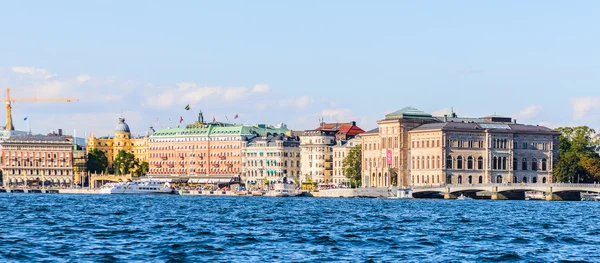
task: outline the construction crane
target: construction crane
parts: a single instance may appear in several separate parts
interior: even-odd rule
[[[36,94],[31,98],[12,98],[10,95],[10,88],[6,88],[6,99],[4,100],[6,103],[6,125],[5,130],[14,130],[12,119],[12,114],[11,110],[12,110],[11,104],[15,102],[59,102],[64,101],[68,102],[75,101],[79,100],[76,98],[37,98]]]

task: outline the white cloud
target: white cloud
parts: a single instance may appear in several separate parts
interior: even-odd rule
[[[252,90],[253,93],[261,93],[268,92],[270,89],[268,85],[264,84],[255,84]]]
[[[351,111],[348,109],[324,109],[318,114],[323,117],[336,118],[343,118],[348,115]]]
[[[291,98],[280,100],[279,103],[281,107],[290,107],[290,106],[300,110],[304,109],[314,101],[311,97],[307,96],[300,96],[302,97],[295,98]]]
[[[92,78],[88,75],[80,75],[76,78],[78,82],[79,84],[80,82],[80,84],[90,80]]]
[[[590,112],[594,112],[600,110],[600,97],[582,97],[578,98],[570,98],[569,101],[573,108],[573,118],[576,120],[584,119],[589,117]]]
[[[542,108],[540,105],[530,105],[524,108],[514,116],[524,119],[530,119],[534,118],[539,115],[540,112]]]
[[[12,67],[11,70],[16,73],[25,74],[40,78],[47,79],[48,79],[53,77],[57,75],[49,73],[49,71],[45,69],[36,68],[32,67]]]
[[[248,92],[248,88],[244,87],[233,87],[229,88],[225,88],[224,90],[223,97],[225,100],[232,101],[236,101],[245,98],[249,95]]]

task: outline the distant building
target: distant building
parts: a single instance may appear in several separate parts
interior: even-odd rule
[[[148,174],[154,177],[187,181],[191,183],[210,184],[228,183],[240,179],[242,171],[242,148],[246,143],[250,139],[268,134],[283,135],[288,132],[287,127],[282,124],[276,126],[264,125],[241,125],[217,122],[205,123],[201,112],[196,123],[182,127],[158,129],[149,138],[149,159],[150,168]]]
[[[394,113],[386,115],[386,119],[378,122],[379,128],[362,135],[363,145],[363,187],[375,186],[380,187],[399,186],[501,183],[552,183],[553,163],[558,160],[558,139],[559,133],[548,128],[540,126],[517,124],[511,117],[491,116],[480,118],[460,118],[452,112],[444,117],[435,117],[411,107],[408,107]]]
[[[313,183],[332,183],[333,163],[333,147],[336,143],[336,130],[328,130],[320,129],[318,130],[307,130],[300,137],[301,159],[301,173],[300,180],[304,183],[310,182]]]
[[[20,135],[18,136],[13,136],[0,143],[3,149],[1,161],[3,165],[2,170],[3,184],[6,186],[13,186],[60,185],[70,185],[73,181],[73,146],[68,140],[60,136],[26,135]]]
[[[103,137],[97,138],[93,135],[88,138],[86,147],[87,153],[94,149],[98,149],[104,152],[108,159],[108,165],[110,170],[114,169],[114,163],[119,151],[124,150],[134,154],[136,158],[143,162],[149,160],[148,151],[148,137],[154,132],[154,128],[150,126],[143,136],[132,136],[130,129],[124,118],[119,118],[119,120],[115,130],[114,136],[110,137]]]
[[[278,135],[267,135],[269,136],[255,137],[248,140],[242,147],[243,156],[242,161],[242,180],[246,185],[247,188],[265,188],[264,181],[266,180],[270,185],[278,182],[285,177],[298,183],[300,176],[300,143],[298,138]]]
[[[342,140],[344,141],[349,140],[360,134],[364,133],[365,131],[356,125],[355,121],[344,123],[328,123],[322,122],[320,126],[316,130],[331,130],[336,131],[335,136],[337,140]]]
[[[343,140],[338,140],[335,146],[333,146],[333,167],[332,182],[338,186],[350,186],[350,181],[344,173],[343,166],[343,162],[352,148],[356,147],[361,145],[362,141],[361,135],[356,135],[355,137],[347,141]]]

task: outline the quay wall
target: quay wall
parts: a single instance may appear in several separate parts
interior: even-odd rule
[[[390,197],[394,195],[395,191],[390,192],[388,188],[384,187],[373,187],[371,188],[366,188],[344,189],[340,188],[334,189],[321,190],[317,193],[313,193],[313,196],[318,197],[337,198],[342,197],[346,198],[355,197],[384,198]]]

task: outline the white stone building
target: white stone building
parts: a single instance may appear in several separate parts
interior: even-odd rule
[[[333,163],[333,147],[336,142],[336,130],[307,130],[300,137],[301,159],[301,173],[300,180],[304,183],[310,182],[315,183],[332,183]]]
[[[350,181],[344,173],[343,168],[343,160],[347,157],[350,150],[356,146],[360,146],[362,142],[362,139],[359,134],[358,136],[354,138],[347,141],[338,140],[336,145],[333,148],[333,169],[332,182],[339,187],[346,187],[350,186]]]
[[[246,185],[247,188],[251,189],[266,188],[265,180],[270,184],[278,183],[284,176],[298,183],[300,175],[300,142],[296,137],[280,136],[273,136],[269,135],[265,137],[255,137],[246,142],[242,148],[242,180]]]

